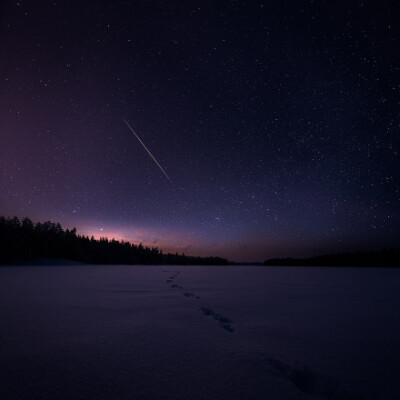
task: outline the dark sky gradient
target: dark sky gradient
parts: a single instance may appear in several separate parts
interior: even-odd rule
[[[234,260],[260,260],[276,256],[307,256],[321,253],[376,248],[400,244],[399,192],[400,94],[400,6],[398,1],[295,1],[103,1],[91,2],[63,1],[2,1],[0,11],[0,215],[28,217],[35,221],[51,220],[78,229],[78,233],[129,240],[194,255],[218,255]],[[169,182],[122,120],[127,119],[174,183]]]

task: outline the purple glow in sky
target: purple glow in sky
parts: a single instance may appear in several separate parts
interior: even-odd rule
[[[181,2],[149,1],[142,2],[100,1],[88,6],[74,2],[5,2],[0,7],[0,214],[60,222],[65,228],[76,226],[78,233],[134,241],[192,255],[216,255],[239,261],[258,260],[278,256],[307,256],[327,252],[350,251],[400,245],[399,207],[400,43],[399,12],[395,1],[365,3],[360,1],[342,4],[335,1],[317,2]],[[166,177],[121,120],[128,120],[164,171]]]

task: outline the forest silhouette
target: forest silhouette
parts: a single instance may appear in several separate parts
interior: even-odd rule
[[[221,257],[197,257],[174,253],[165,253],[156,247],[148,247],[138,244],[106,238],[95,239],[87,236],[77,234],[76,228],[64,230],[60,224],[49,221],[33,223],[29,218],[8,217],[0,216],[0,264],[15,264],[22,263],[35,264],[41,259],[63,259],[76,261],[89,264],[139,264],[204,265],[237,265]],[[372,251],[353,253],[342,253],[325,255],[306,258],[279,258],[269,259],[264,262],[264,266],[400,266],[400,249],[388,248],[380,251]]]
[[[370,251],[350,253],[344,253],[330,254],[306,258],[277,258],[266,260],[264,263],[265,266],[335,266],[372,267],[380,266],[391,267],[400,267],[400,249],[394,248],[386,248],[380,251]]]
[[[18,217],[8,218],[0,215],[0,264],[12,264],[28,262],[34,263],[38,259],[44,258],[72,260],[90,264],[146,264],[203,265],[228,265],[228,260],[218,257],[196,257],[175,253],[164,253],[156,247],[147,247],[140,244],[136,245],[128,242],[105,238],[97,240],[92,237],[77,234],[76,228],[64,230],[60,224],[48,221],[43,223],[39,222],[34,223],[28,218],[19,219]]]

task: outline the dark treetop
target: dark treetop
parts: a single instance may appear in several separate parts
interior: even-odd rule
[[[54,259],[65,259],[94,264],[170,264],[179,265],[190,264],[213,265],[227,265],[228,261],[218,257],[193,257],[182,254],[165,254],[156,247],[149,248],[141,244],[137,245],[127,242],[104,238],[97,240],[92,237],[77,235],[75,228],[63,230],[59,223],[46,222],[33,224],[31,220],[24,218],[21,222],[17,217],[9,218],[0,217],[0,264],[27,263],[35,264],[37,259],[49,258]]]

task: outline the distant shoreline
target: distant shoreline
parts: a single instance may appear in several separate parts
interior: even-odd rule
[[[271,260],[265,263],[257,262],[231,262],[227,265],[223,265],[217,264],[213,265],[207,264],[187,264],[182,266],[202,266],[206,267],[209,266],[232,267],[294,267],[317,268],[395,268],[399,267],[399,264],[395,265],[371,264],[354,265],[346,264],[308,264],[304,263],[304,259],[292,259],[287,259],[280,259],[281,264],[270,264]],[[16,267],[30,267],[55,266],[53,267],[62,266],[76,266],[117,265],[140,266],[144,266],[148,267],[155,266],[167,266],[172,264],[114,264],[92,263],[86,263],[70,259],[58,258],[37,258],[9,264],[0,264],[0,267],[5,267],[9,266]],[[298,262],[298,265],[293,263]],[[290,262],[284,260],[289,260]]]
[[[277,258],[266,260],[264,263],[265,266],[287,266],[332,267],[358,267],[362,268],[369,267],[389,267],[394,268],[400,266],[400,249],[390,248],[379,251],[374,251],[351,253],[338,253],[299,259],[300,258]]]
[[[86,264],[75,260],[60,258],[39,258],[35,259],[27,260],[24,261],[13,264],[13,265],[22,266],[54,266],[75,265],[88,265]]]

